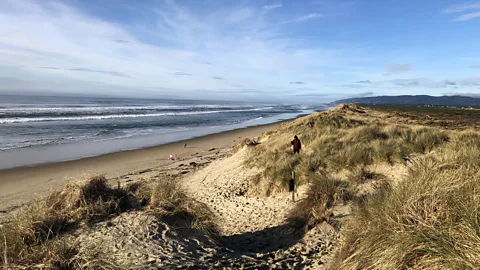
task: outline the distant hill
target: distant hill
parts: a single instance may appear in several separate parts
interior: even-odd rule
[[[339,100],[334,102],[334,104],[351,103],[365,104],[388,105],[424,105],[447,106],[480,106],[480,98],[476,98],[464,96],[442,96],[438,97],[425,95],[403,95],[401,96],[380,96],[372,97],[352,98]]]

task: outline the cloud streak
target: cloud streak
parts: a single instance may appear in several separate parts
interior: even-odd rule
[[[305,21],[317,18],[324,17],[324,15],[323,14],[315,13],[312,13],[305,15],[298,18],[296,21]]]
[[[304,93],[300,94],[296,94],[296,96],[307,97],[325,97],[329,96],[329,94],[321,93]]]
[[[413,70],[413,66],[411,64],[407,63],[389,63],[391,64],[386,64],[385,67],[387,71],[388,72],[383,75],[388,76],[395,74],[407,73],[408,72],[412,70]]]
[[[447,79],[447,80],[444,81],[444,84],[447,86],[455,86],[458,84],[456,82],[452,81],[451,81]]]
[[[362,84],[371,84],[373,83],[369,80],[360,80],[362,81],[358,81],[355,83]]]
[[[359,98],[373,96],[374,94],[374,92],[362,92],[364,93],[360,93],[349,96],[349,98]]]
[[[123,44],[128,43],[129,43],[129,41],[120,39],[113,39],[115,40],[111,40],[114,42]]]
[[[86,68],[72,68],[67,70],[70,70],[68,71],[80,72],[97,73],[104,74],[112,76],[127,78],[132,78],[124,73],[113,71],[97,70]]]
[[[191,73],[181,72],[174,72],[174,75],[177,76],[192,76],[192,74]]]
[[[480,12],[472,12],[474,13],[465,14],[460,16],[453,20],[454,21],[466,21],[471,20],[477,18],[479,18],[480,16]]]
[[[264,8],[265,9],[269,10],[274,9],[280,8],[284,5],[282,3],[278,3],[278,4],[265,5]]]
[[[478,2],[469,2],[453,5],[443,10],[443,13],[458,13],[462,12],[476,9],[480,9],[480,2],[476,1]]]
[[[280,24],[284,24],[295,23],[304,22],[315,19],[324,17],[325,15],[318,13],[310,13],[296,18],[291,20],[284,21]]]

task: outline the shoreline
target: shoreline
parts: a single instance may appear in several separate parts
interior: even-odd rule
[[[230,148],[243,139],[259,136],[264,132],[277,128],[280,124],[294,120],[290,119],[268,124],[247,127],[200,136],[189,139],[138,149],[121,151],[90,157],[67,161],[55,162],[29,166],[24,166],[0,170],[0,213],[5,213],[33,200],[48,194],[53,189],[57,188],[71,180],[78,179],[90,174],[105,174],[108,179],[115,178],[137,171],[166,166],[180,160],[195,157],[202,158],[202,154],[210,151]],[[177,155],[177,160],[172,161],[168,160],[169,155]],[[186,142],[187,148],[183,147]]]
[[[236,124],[204,127],[194,127],[190,129],[169,132],[157,134],[154,133],[109,140],[87,140],[76,143],[57,144],[45,146],[26,147],[0,151],[0,170],[27,167],[33,167],[46,164],[77,160],[125,151],[143,149],[171,143],[228,131],[257,126],[292,120],[307,114],[313,113],[313,111],[302,111],[301,113],[283,114],[241,122]]]

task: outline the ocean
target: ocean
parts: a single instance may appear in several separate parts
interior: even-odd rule
[[[69,160],[126,150],[138,149],[244,127],[271,123],[309,113],[324,107],[320,106],[208,101],[127,99],[121,98],[64,97],[0,96],[0,169],[44,163]]]

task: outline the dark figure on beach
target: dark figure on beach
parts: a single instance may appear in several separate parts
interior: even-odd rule
[[[294,154],[296,154],[300,153],[301,147],[301,143],[297,136],[295,134],[293,142],[292,140],[291,143],[293,146],[293,150]]]

